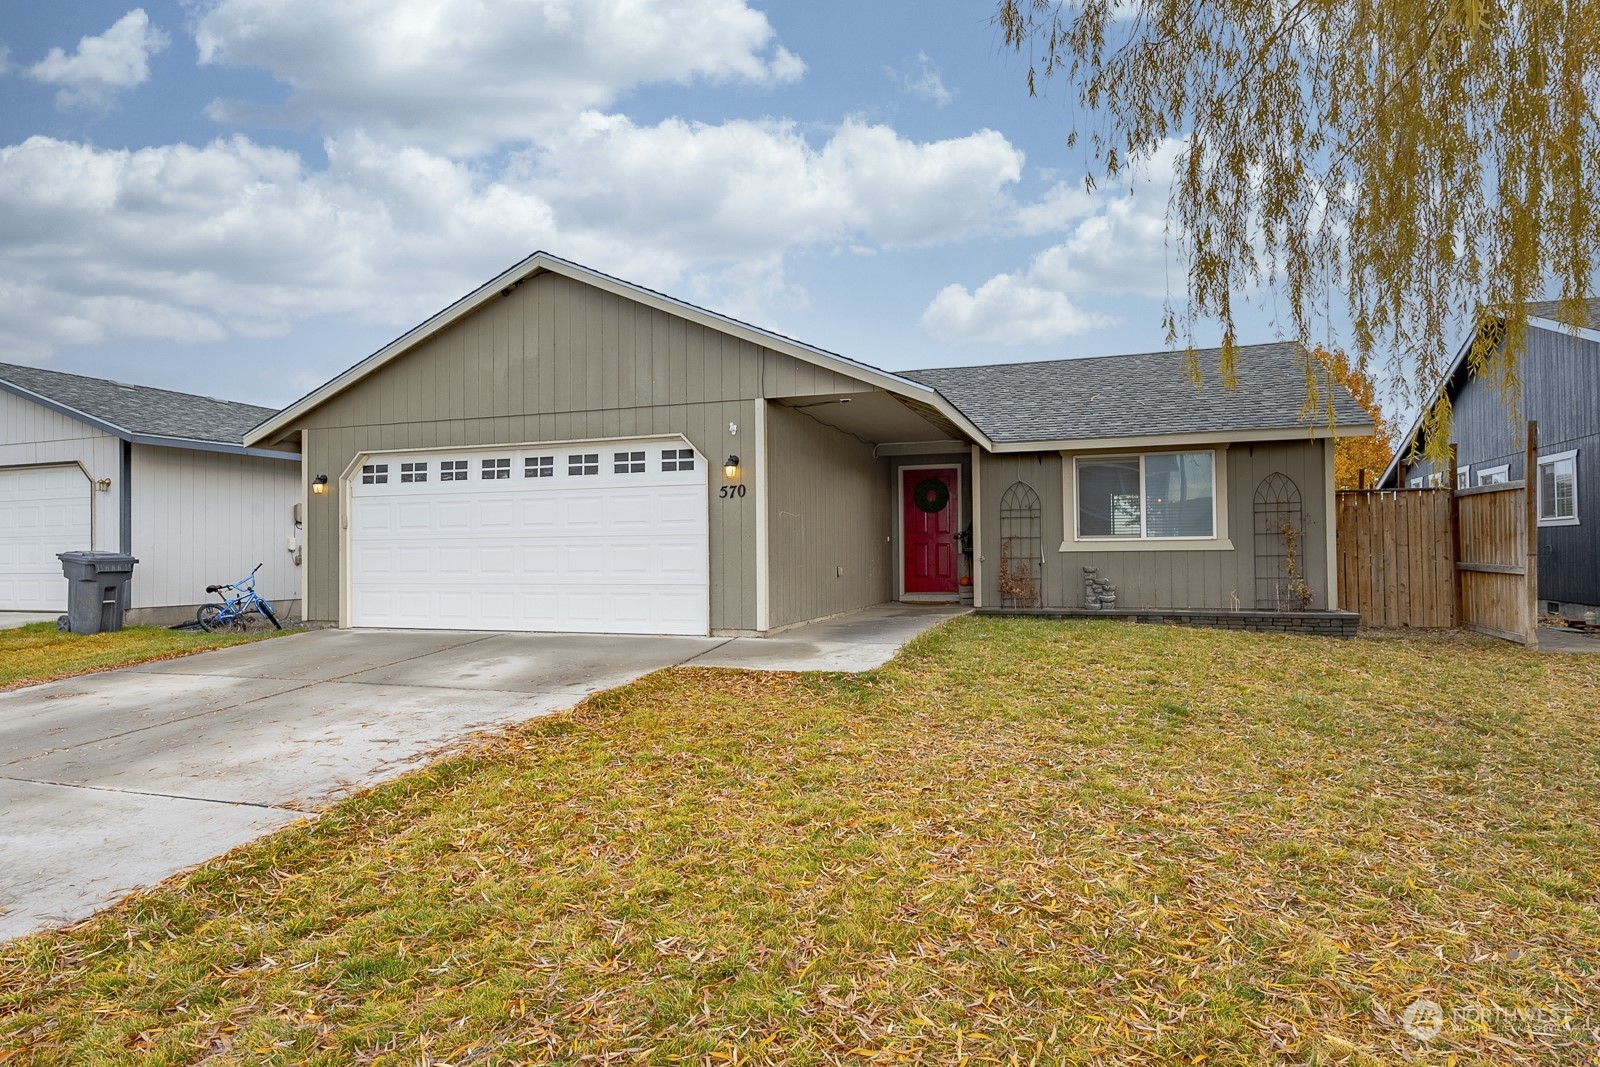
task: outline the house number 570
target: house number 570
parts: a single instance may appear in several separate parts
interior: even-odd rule
[[[720,497],[726,499],[741,498],[746,496],[747,488],[745,484],[737,484],[735,485],[725,485],[720,487]]]

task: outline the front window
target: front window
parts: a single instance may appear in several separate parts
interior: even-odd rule
[[[1083,539],[1162,539],[1215,537],[1215,453],[1209,452],[1173,453],[1077,460],[1078,538]]]
[[[1578,491],[1576,470],[1577,452],[1571,451],[1541,458],[1538,463],[1538,511],[1540,525],[1574,525],[1578,523],[1577,499]]]

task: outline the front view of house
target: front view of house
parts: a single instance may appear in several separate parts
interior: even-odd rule
[[[661,634],[759,634],[886,601],[971,599],[978,607],[1075,608],[1084,604],[1085,568],[1115,588],[1118,607],[1212,610],[1333,606],[1333,442],[1336,434],[1371,433],[1370,420],[1341,389],[1331,391],[1334,419],[1301,419],[1307,373],[1293,345],[1244,348],[1234,390],[1221,386],[1215,353],[1198,353],[1198,387],[1181,352],[889,374],[541,253],[513,268],[262,424],[248,436],[252,447],[299,448],[305,460],[305,618],[345,626]]]

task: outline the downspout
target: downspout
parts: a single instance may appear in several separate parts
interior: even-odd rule
[[[132,443],[123,439],[121,446],[119,481],[120,488],[119,503],[119,551],[125,554],[132,554],[132,514],[131,471]]]
[[[977,609],[983,607],[983,563],[981,470],[982,448],[974,442],[971,446],[971,475],[973,502],[971,520],[973,573],[972,577],[973,607]]]

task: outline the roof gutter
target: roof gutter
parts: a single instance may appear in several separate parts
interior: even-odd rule
[[[1305,425],[1230,431],[1213,431],[1171,434],[1157,434],[998,442],[990,450],[999,453],[1050,451],[1082,452],[1086,450],[1107,449],[1243,444],[1304,438],[1309,439],[1372,436],[1377,428],[1371,423],[1330,426],[1324,425],[1309,426]]]

